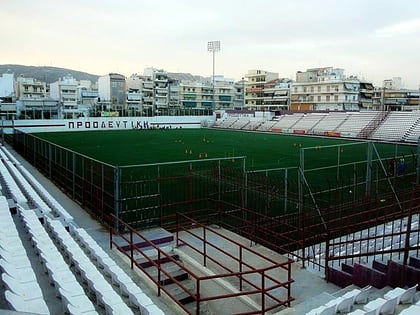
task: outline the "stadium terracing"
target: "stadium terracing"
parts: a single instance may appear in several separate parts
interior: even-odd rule
[[[287,147],[297,154],[295,164],[261,169],[235,149],[224,156],[208,156],[189,147],[184,160],[123,165],[104,162],[16,127],[12,132],[1,134],[4,144],[1,148],[2,224],[0,251],[4,297],[1,306],[13,310],[42,314],[57,313],[156,314],[165,313],[254,314],[269,313],[292,314],[376,313],[419,314],[417,287],[420,282],[419,229],[420,196],[419,187],[419,160],[420,112],[404,113],[374,112],[344,113],[297,113],[266,118],[227,116],[213,123],[208,117],[203,124],[207,141],[215,130],[232,130],[253,135],[281,134],[294,144]],[[155,133],[167,137],[176,130],[168,131],[163,123]],[[305,144],[308,138],[316,137],[317,145]],[[347,140],[323,145],[325,139]],[[199,142],[205,138],[197,130]]]

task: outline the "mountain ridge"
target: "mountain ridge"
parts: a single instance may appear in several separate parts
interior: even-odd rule
[[[77,70],[65,68],[50,66],[32,66],[17,64],[4,64],[0,66],[0,76],[4,73],[10,72],[14,74],[15,79],[20,76],[29,78],[33,78],[37,80],[45,82],[48,84],[58,81],[61,78],[67,75],[71,75],[73,77],[77,80],[89,80],[93,82],[97,82],[99,75],[97,75]],[[188,73],[176,73],[168,72],[168,76],[173,79],[180,80],[186,80],[204,82],[210,80],[210,78],[192,74]]]

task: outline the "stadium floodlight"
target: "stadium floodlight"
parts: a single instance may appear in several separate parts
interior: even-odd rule
[[[213,92],[213,109],[215,106],[215,53],[220,51],[220,41],[209,41],[207,47],[208,52],[212,52],[213,56],[213,74],[212,78]]]

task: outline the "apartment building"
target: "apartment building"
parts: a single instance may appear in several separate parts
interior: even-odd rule
[[[241,110],[245,108],[245,92],[247,81],[243,78],[239,81],[235,82],[233,87],[234,89],[234,103],[233,105],[235,110]]]
[[[279,78],[278,73],[270,72],[263,70],[248,70],[248,72],[245,76],[247,79],[245,94],[245,105],[247,109],[254,110],[270,110],[270,106],[266,105],[264,102],[264,94],[265,84]]]
[[[61,105],[61,114],[64,119],[76,118],[84,114],[78,107],[78,81],[71,76],[66,76],[59,79],[60,80],[50,84],[50,95],[51,99],[58,101]]]
[[[0,76],[0,101],[5,102],[3,103],[9,102],[13,102],[15,99],[14,78],[14,74],[12,73],[5,73]]]
[[[104,112],[112,112],[121,116],[125,115],[127,107],[126,94],[126,80],[125,76],[120,74],[114,73],[109,73],[109,74],[102,76],[98,78],[98,102]]]
[[[373,85],[367,81],[362,83],[357,77],[353,76],[345,77],[343,69],[328,67],[320,68],[309,69],[304,72],[298,71],[296,75],[296,82],[292,84],[291,93],[291,102],[290,109],[295,111],[316,110],[359,110],[361,105],[371,108],[373,92]],[[361,88],[365,93],[361,96]]]
[[[16,99],[32,99],[47,98],[47,90],[45,82],[38,81],[32,78],[18,77],[16,80]]]
[[[283,110],[290,110],[290,89],[292,84],[292,80],[287,78],[283,78],[281,79],[277,79],[267,82],[264,86],[264,107],[269,109],[270,111]]]

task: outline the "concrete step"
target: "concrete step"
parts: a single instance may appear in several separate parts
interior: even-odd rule
[[[164,274],[161,275],[161,278],[160,283],[165,286],[174,283],[174,280],[181,281],[183,281],[189,279],[189,278],[188,274],[184,271],[180,269],[175,271],[170,274],[172,278],[170,278]],[[156,281],[158,279],[157,275],[153,277]]]
[[[161,269],[170,274],[171,274],[180,270],[182,270],[176,263],[172,262],[166,262],[168,263],[161,264]],[[158,268],[153,266],[153,267],[146,268],[147,273],[153,277],[157,277],[158,272]],[[164,275],[162,272],[162,276]]]
[[[141,258],[136,259],[136,261],[141,267],[146,268],[153,266],[153,265],[150,261],[143,257]],[[164,264],[172,261],[169,258],[165,257],[164,257],[160,259],[161,264]],[[179,256],[176,254],[172,252],[168,253],[173,259],[178,260],[179,260]],[[159,256],[155,255],[151,257],[149,257],[153,262],[157,263],[158,261],[158,257]]]
[[[180,287],[177,284],[173,283],[172,284],[165,286],[165,289],[169,291],[182,305],[185,305],[189,303],[195,302],[195,297],[190,295],[186,292]],[[186,280],[182,282],[183,286],[193,293],[195,293],[195,286],[193,281],[191,280]]]

